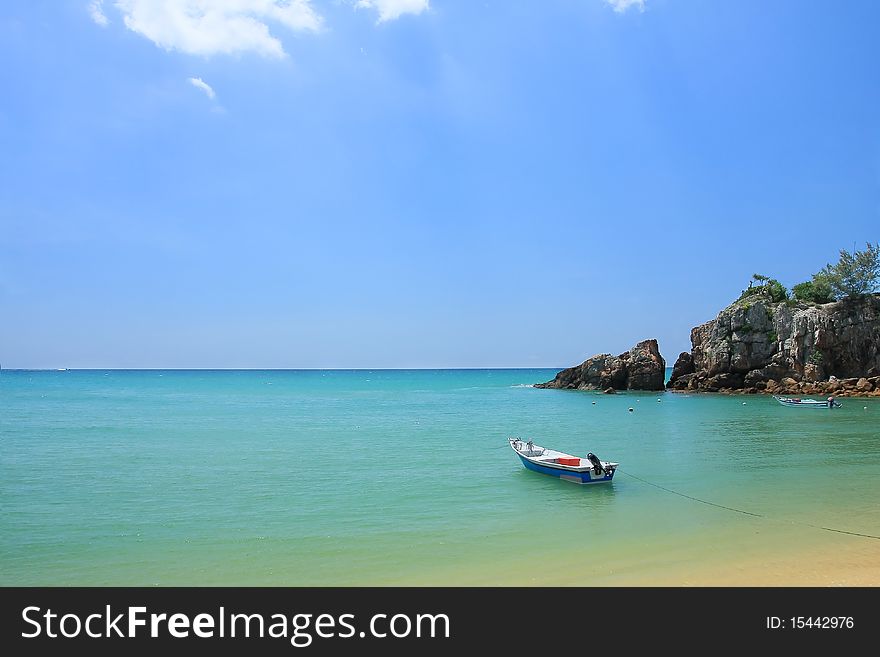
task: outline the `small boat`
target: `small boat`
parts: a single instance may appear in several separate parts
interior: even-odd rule
[[[811,408],[840,408],[841,404],[833,399],[833,397],[827,400],[805,399],[794,397],[782,397],[774,395],[774,399],[784,406],[792,407]]]
[[[511,447],[517,454],[526,468],[533,471],[549,475],[578,484],[594,484],[611,482],[619,463],[602,461],[591,452],[584,458],[536,445],[530,440],[526,441],[513,437],[508,439]]]

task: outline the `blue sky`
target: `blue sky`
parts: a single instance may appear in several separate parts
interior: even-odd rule
[[[216,0],[65,0],[5,1],[0,9],[0,361],[3,367],[555,367],[571,365],[599,352],[620,353],[642,339],[656,337],[669,365],[689,346],[689,332],[735,298],[757,271],[793,286],[852,247],[880,239],[880,3],[865,1],[531,0],[492,3],[460,0]]]

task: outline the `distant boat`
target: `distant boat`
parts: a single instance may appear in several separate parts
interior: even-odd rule
[[[840,408],[841,404],[831,399],[827,400],[806,399],[786,397],[782,397],[774,395],[774,399],[784,406],[806,408]]]
[[[619,463],[602,461],[592,453],[588,453],[584,459],[569,454],[535,445],[531,440],[525,441],[519,438],[508,438],[510,446],[517,454],[526,468],[533,471],[545,474],[578,484],[594,484],[611,482]]]

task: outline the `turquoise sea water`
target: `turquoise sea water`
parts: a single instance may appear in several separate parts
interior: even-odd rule
[[[532,389],[530,384],[551,379],[558,370],[278,371],[4,371],[0,372],[0,575],[1,585],[447,585],[688,583],[694,572],[732,575],[740,562],[773,563],[804,551],[877,550],[879,541],[817,528],[880,535],[880,400],[844,399],[841,410],[788,409],[768,397],[637,393],[614,394]],[[591,451],[622,466],[610,486],[582,487],[525,470],[505,442],[514,435],[581,456]]]

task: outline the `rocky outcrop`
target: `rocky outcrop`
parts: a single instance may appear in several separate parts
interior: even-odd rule
[[[591,357],[580,365],[562,370],[552,381],[536,384],[535,388],[552,388],[590,390],[664,390],[665,362],[659,351],[656,339],[650,339],[639,343],[627,352],[616,356],[602,354]]]
[[[679,356],[674,365],[671,375],[671,379],[676,379],[689,374],[693,374],[695,371],[693,359],[690,352],[682,352]]]
[[[762,297],[747,297],[722,310],[715,319],[691,330],[692,351],[679,356],[667,387],[677,390],[768,392],[791,394],[880,394],[880,295],[875,294],[821,305],[789,302],[773,303]]]

